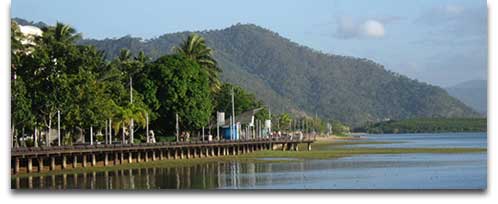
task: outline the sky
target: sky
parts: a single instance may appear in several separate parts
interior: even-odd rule
[[[384,65],[387,69],[427,83],[445,87],[469,80],[487,79],[487,54],[488,50],[487,7],[485,0],[362,0],[237,0],[191,0],[185,1],[169,0],[11,0],[11,16],[37,22],[40,21],[54,25],[57,21],[72,25],[87,38],[117,38],[127,35],[149,39],[171,32],[221,29],[239,23],[252,23],[274,31],[295,42],[326,53],[368,58]]]

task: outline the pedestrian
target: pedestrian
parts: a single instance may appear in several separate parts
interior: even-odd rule
[[[149,133],[149,141],[152,143],[156,143],[154,131],[152,130],[150,130]]]

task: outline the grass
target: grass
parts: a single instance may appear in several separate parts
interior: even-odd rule
[[[349,145],[353,145],[372,144],[389,144],[406,143],[404,142],[390,142],[378,141],[374,141],[356,140],[357,141],[349,140],[346,140],[342,141],[336,141],[332,142],[328,141],[317,141],[312,145],[313,149],[317,150],[326,149],[324,148],[331,149],[326,147],[333,147]],[[306,146],[301,146],[304,147]]]
[[[356,155],[373,154],[407,154],[420,153],[443,154],[473,153],[486,152],[486,148],[371,148],[357,147],[346,148],[343,147],[334,149],[327,150],[305,151],[262,151],[240,156],[238,157],[245,158],[265,158],[269,157],[276,158],[288,158],[311,159],[331,159],[352,156]]]

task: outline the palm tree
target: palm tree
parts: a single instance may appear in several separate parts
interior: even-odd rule
[[[190,34],[186,40],[181,43],[179,47],[173,47],[173,51],[177,54],[182,55],[197,62],[201,67],[205,69],[208,75],[210,83],[211,89],[212,91],[216,91],[220,89],[221,83],[218,77],[219,73],[221,70],[218,68],[216,60],[213,57],[213,50],[207,46],[203,37],[197,34]]]
[[[140,51],[137,56],[136,58],[135,56],[135,60],[143,64],[144,64],[150,60],[145,54],[143,51]]]
[[[124,62],[130,60],[132,57],[131,52],[127,49],[121,49],[120,51],[119,58],[118,56],[119,61]]]
[[[127,138],[124,138],[124,132],[127,127],[129,127],[130,139],[131,141],[131,131],[134,131],[130,125],[131,121],[135,121],[138,125],[144,128],[146,124],[146,117],[145,115],[147,110],[141,107],[131,104],[130,105],[123,107],[117,107],[115,114],[112,120],[117,122],[113,123],[114,134],[118,134],[121,128],[122,140],[123,144]]]
[[[42,29],[44,33],[44,35],[47,33],[53,34],[52,35],[56,41],[67,43],[71,43],[75,42],[79,39],[81,38],[81,34],[77,33],[75,29],[68,25],[58,22],[57,23],[55,27],[46,27]]]

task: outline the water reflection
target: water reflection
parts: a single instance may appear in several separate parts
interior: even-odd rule
[[[32,176],[12,179],[12,188],[19,189],[78,189],[113,190],[128,189],[132,190],[169,189],[291,189],[328,188],[351,189],[380,188],[387,188],[391,189],[402,188],[416,189],[427,188],[486,188],[486,154],[473,154],[452,155],[440,154],[382,155],[369,155],[344,158],[333,160],[305,160],[280,163],[264,162],[243,162],[237,161],[208,163],[190,166],[160,168],[122,169],[110,171],[55,175],[34,177]]]
[[[53,175],[35,177],[31,176],[27,177],[16,178],[12,180],[12,188],[17,189],[101,189],[109,190],[124,189],[147,189],[208,189],[227,188],[232,189],[254,187],[258,184],[272,184],[272,175],[268,173],[262,173],[266,176],[257,176],[258,173],[267,172],[271,172],[273,164],[269,163],[263,165],[256,163],[243,163],[236,161],[230,162],[215,162],[190,166],[161,168],[157,167],[133,169],[122,169],[98,172],[90,172]]]
[[[257,162],[233,161],[216,161],[188,166],[168,167],[155,167],[135,169],[119,169],[106,171],[64,174],[43,176],[15,178],[11,179],[11,188],[18,189],[72,189],[113,190],[128,189],[132,190],[165,189],[307,189],[442,189],[454,188],[465,189],[482,189],[487,187],[487,153],[473,153],[471,154],[406,154],[384,155],[365,155],[329,160],[290,160],[286,162],[274,162],[268,159]],[[424,143],[431,144],[443,144],[442,138],[432,138],[424,136]],[[410,137],[398,136],[392,141],[401,140],[415,140]],[[455,138],[449,138],[449,142],[454,143],[464,136],[456,135]],[[465,138],[467,140],[486,140],[485,136],[475,138],[470,134],[471,139]],[[416,144],[420,145],[421,141],[407,143],[402,145]],[[478,141],[474,143],[484,143]]]

